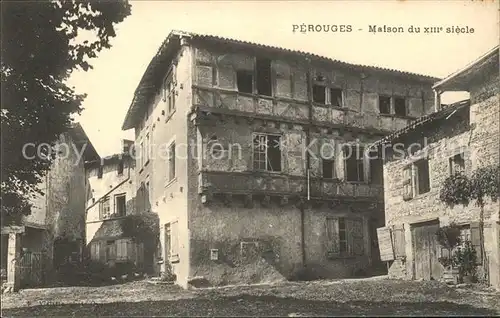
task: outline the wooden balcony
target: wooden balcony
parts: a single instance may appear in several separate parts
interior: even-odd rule
[[[202,171],[200,174],[200,184],[199,193],[203,192],[237,194],[255,194],[278,195],[288,196],[299,195],[303,197],[307,196],[308,191],[307,186],[307,177],[295,176],[277,173],[255,172],[236,172]],[[383,189],[382,185],[363,183],[348,183],[333,179],[314,178],[310,178],[309,194],[311,198],[318,199],[333,200],[342,198],[347,199],[377,201],[382,200],[383,196]]]
[[[379,134],[386,134],[406,127],[412,118],[401,117],[389,115],[382,115],[375,113],[361,113],[351,110],[347,107],[335,107],[316,104],[310,104],[306,101],[302,101],[285,98],[260,96],[252,94],[240,93],[236,91],[194,86],[193,90],[195,106],[207,111],[229,115],[253,117],[302,124],[307,123],[311,120],[315,125],[336,128],[345,128],[360,131],[369,131]],[[311,111],[311,118],[308,117]]]

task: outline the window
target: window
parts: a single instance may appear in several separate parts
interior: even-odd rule
[[[144,161],[144,145],[142,141],[140,142],[139,155],[138,159],[139,161],[139,167],[142,168]]]
[[[118,175],[122,175],[123,173],[124,167],[124,163],[121,159],[120,162],[118,164],[117,171]]]
[[[170,181],[174,179],[176,171],[175,170],[175,161],[176,157],[175,150],[175,142],[174,142],[169,146],[168,155],[168,180],[166,181]]]
[[[342,89],[336,88],[330,88],[323,85],[315,84],[312,86],[313,92],[313,102],[326,105],[331,105],[337,107],[343,107],[343,93]]]
[[[385,96],[381,95],[380,97],[379,95],[379,110],[381,114],[390,114],[391,112],[391,97],[389,96]]]
[[[377,151],[374,151],[370,152],[370,179],[371,183],[376,184],[383,184],[383,161],[381,157],[379,156]]]
[[[115,214],[118,216],[125,216],[126,214],[126,194],[117,194],[119,195],[115,195]]]
[[[461,247],[464,247],[466,242],[471,242],[471,232],[470,225],[466,225],[465,227],[464,225],[460,231],[460,237]]]
[[[96,242],[92,242],[91,245],[91,256],[90,254],[91,259],[95,261],[99,261],[100,259],[100,242],[98,241]]]
[[[425,160],[420,160],[415,163],[416,180],[417,190],[417,194],[422,194],[430,191],[430,186],[429,169],[428,160],[424,159]]]
[[[116,247],[116,261],[128,261],[131,257],[131,253],[129,253],[129,250],[131,250],[131,243],[129,239],[119,239],[115,241]]]
[[[267,59],[262,59],[258,58],[256,61],[257,75],[257,91],[259,95],[272,96],[271,72],[271,60]]]
[[[109,197],[104,197],[100,203],[99,208],[100,221],[101,220],[103,220],[109,218],[111,212],[110,209],[110,201]]]
[[[178,257],[179,253],[178,226],[178,221],[177,221],[165,224],[165,255],[167,259],[169,259],[173,257]]]
[[[168,224],[165,224],[165,246],[164,245],[165,251],[165,258],[168,259],[171,257],[171,230],[170,223],[166,223]]]
[[[352,146],[344,148],[345,162],[345,171],[346,181],[351,182],[364,182],[364,151],[362,147],[357,146],[355,147]]]
[[[403,199],[408,200],[412,198],[417,195],[426,193],[430,191],[430,184],[429,165],[427,159],[421,159],[405,167],[403,171]]]
[[[175,91],[173,88],[169,91],[168,96],[168,106],[167,111],[168,109],[168,114],[171,114],[175,109]],[[172,87],[174,86],[172,85],[171,85]]]
[[[151,196],[152,196],[150,187],[149,176],[148,176],[144,186],[144,203],[145,211],[150,211],[151,205]]]
[[[144,154],[145,156],[145,163],[147,163],[148,162],[150,158],[149,159],[150,151],[150,137],[149,132],[147,135],[146,133],[145,146]]]
[[[237,73],[237,87],[239,92],[246,93],[253,93],[253,73],[252,71],[244,70],[238,70]]]
[[[258,170],[273,171],[281,171],[281,136],[277,135],[259,134],[255,134],[253,144],[253,163],[254,169]]]
[[[330,88],[330,104],[333,106],[339,107],[343,107],[343,93],[341,89],[337,88]]]
[[[163,86],[163,99],[167,104],[167,114],[171,114],[175,108],[175,86],[173,82],[173,70],[172,68],[167,76],[164,81]]]
[[[98,179],[101,179],[103,175],[103,166],[101,166],[103,165],[99,166],[97,174]]]
[[[334,160],[330,159],[322,159],[322,174],[323,178],[329,179],[333,179],[335,174],[334,171]]]
[[[465,154],[461,153],[449,158],[449,165],[450,175],[452,175],[457,173],[461,173],[465,171],[465,164],[464,155]]]
[[[407,116],[406,101],[407,100],[403,97],[394,97],[394,101],[395,113],[397,116]]]
[[[115,261],[116,259],[116,246],[115,241],[107,241],[106,244],[106,251],[105,253],[106,257],[106,261]]]
[[[329,257],[355,256],[364,255],[364,246],[363,223],[362,218],[353,218],[342,217],[338,218],[326,218],[326,239],[327,253]]]
[[[313,102],[321,104],[326,104],[326,87],[321,85],[313,85]]]

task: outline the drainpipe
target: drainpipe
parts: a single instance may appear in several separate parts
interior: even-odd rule
[[[305,159],[305,163],[307,198],[300,204],[301,222],[301,249],[303,269],[307,267],[306,263],[307,259],[306,257],[305,238],[305,207],[307,203],[310,199],[310,157],[308,151],[304,151]],[[308,124],[305,130],[306,136],[306,148],[308,144],[309,145],[311,137],[310,138],[310,133],[312,122],[312,113],[313,109],[312,104],[312,87],[311,62],[309,58],[306,59],[308,66],[307,74],[308,86],[308,100],[309,104],[308,119]]]

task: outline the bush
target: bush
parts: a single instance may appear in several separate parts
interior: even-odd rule
[[[175,282],[177,278],[175,273],[169,272],[164,272],[166,273],[162,273],[161,277],[161,281],[168,282]]]
[[[461,229],[453,223],[447,226],[441,227],[437,230],[436,234],[438,242],[442,247],[447,249],[450,251],[461,243]]]
[[[455,252],[454,257],[454,262],[458,265],[460,277],[467,276],[474,276],[476,271],[476,264],[477,260],[476,256],[476,252],[471,242],[465,241],[465,246],[460,248]]]
[[[471,194],[472,188],[471,182],[465,175],[461,173],[457,173],[446,178],[440,191],[440,200],[451,206],[460,204],[461,205],[467,206],[471,198]]]

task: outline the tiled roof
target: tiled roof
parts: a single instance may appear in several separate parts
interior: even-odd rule
[[[377,146],[383,144],[389,143],[398,138],[409,132],[413,131],[424,125],[445,117],[452,114],[457,111],[465,107],[470,106],[470,100],[464,100],[448,105],[442,105],[442,109],[440,111],[436,112],[420,117],[413,121],[409,123],[409,125],[379,140],[371,145],[372,147]]]
[[[450,82],[456,81],[460,82],[460,77],[469,72],[476,73],[481,72],[480,68],[483,68],[489,64],[498,72],[498,63],[499,47],[498,45],[486,53],[456,72],[451,74],[447,77],[433,85],[433,89],[440,89],[448,85],[453,86],[453,84],[450,85]]]
[[[156,90],[156,85],[158,85],[158,77],[161,73],[162,63],[167,61],[166,56],[173,54],[178,45],[169,42],[173,39],[186,38],[216,42],[232,45],[246,46],[250,48],[272,51],[276,53],[285,53],[302,57],[308,59],[330,63],[334,65],[361,71],[375,71],[382,72],[396,76],[402,76],[406,78],[430,83],[434,83],[440,80],[439,78],[403,71],[375,66],[370,66],[358,64],[353,64],[307,52],[262,44],[246,41],[211,35],[206,35],[174,30],[167,37],[160,47],[158,51],[151,61],[141,79],[137,88],[123,124],[122,129],[125,130],[133,128],[136,114],[142,113],[143,104],[148,102]]]

